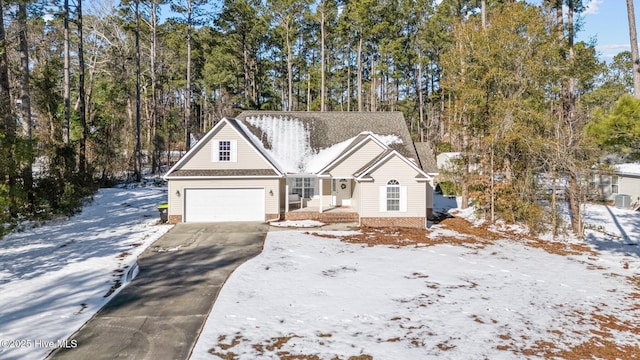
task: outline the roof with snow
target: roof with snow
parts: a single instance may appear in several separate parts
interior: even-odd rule
[[[357,138],[365,133],[372,133],[387,146],[409,159],[419,162],[419,160],[405,121],[401,112],[296,112],[244,111],[236,117],[251,132],[288,172],[305,172],[310,173],[318,170],[349,147],[356,143]]]
[[[624,175],[636,176],[640,176],[640,163],[623,163],[625,164],[620,164],[614,165],[615,170],[617,174]]]

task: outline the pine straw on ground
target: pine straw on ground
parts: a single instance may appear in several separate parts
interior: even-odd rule
[[[252,344],[251,347],[261,356],[267,355],[271,356],[275,353],[280,360],[321,360],[320,356],[313,354],[295,354],[288,351],[281,350],[284,345],[288,343],[291,339],[301,337],[294,335],[275,337],[265,340],[261,343]],[[217,345],[209,350],[209,353],[222,359],[229,360],[237,359],[238,355],[232,351],[228,351],[242,342],[250,341],[237,333],[230,342],[225,343],[227,340],[225,335],[219,336]],[[373,360],[373,357],[367,354],[362,354],[345,357],[334,356],[331,360]],[[316,335],[320,338],[327,338],[333,336],[330,334],[321,334]],[[323,345],[322,341],[320,344]]]
[[[487,225],[481,225],[477,226],[462,218],[453,217],[445,219],[439,223],[439,228],[450,230],[460,234],[455,236],[429,236],[432,231],[412,228],[362,228],[361,233],[347,236],[338,236],[314,232],[309,234],[320,237],[331,238],[337,238],[350,243],[365,244],[369,246],[383,245],[398,246],[430,246],[448,244],[477,248],[481,248],[501,240],[508,240],[520,242],[532,247],[540,248],[550,253],[564,256],[569,255],[578,255],[582,254],[597,255],[595,251],[586,245],[544,240],[525,234],[507,231],[497,231],[489,229]]]

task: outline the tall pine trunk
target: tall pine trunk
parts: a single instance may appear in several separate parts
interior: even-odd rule
[[[152,101],[151,124],[152,153],[152,157],[151,161],[152,165],[152,173],[156,173],[159,169],[160,155],[159,142],[157,138],[158,115],[157,92],[156,62],[157,36],[157,16],[158,6],[157,1],[153,1],[151,12],[151,33],[150,56],[150,69],[151,67],[150,75],[151,81]]]
[[[31,150],[32,130],[33,126],[32,122],[30,84],[29,53],[27,30],[27,9],[25,1],[19,1],[18,6],[19,39],[19,43],[21,66],[21,116],[25,129],[24,134],[28,141],[27,147]],[[27,194],[29,206],[32,211],[35,204],[35,200],[33,190],[33,183],[32,160],[30,155],[28,162],[23,170],[23,178],[25,190]]]
[[[135,157],[135,179],[138,183],[141,181],[142,165],[141,140],[141,106],[140,83],[140,48],[139,39],[140,35],[139,6],[139,0],[135,0],[135,40],[136,62],[136,107],[135,111],[136,121],[136,134]]]
[[[422,55],[420,51],[418,51],[418,75],[417,84],[418,90],[417,88],[419,103],[419,131],[420,141],[423,142],[425,141],[424,130],[424,109],[423,88],[423,84],[422,79],[423,81],[422,62]]]
[[[85,89],[85,70],[84,53],[83,30],[82,0],[77,0],[77,17],[78,39],[78,59],[79,65],[78,74],[79,88],[78,86],[79,96],[78,108],[81,131],[79,155],[79,172],[82,178],[86,180],[86,176],[88,175],[87,152],[86,146],[89,133],[87,125],[86,116]]]
[[[352,83],[351,76],[352,78],[351,71],[352,67],[351,58],[351,51],[350,46],[349,46],[346,53],[348,58],[347,61],[347,112],[350,112],[351,110],[352,91],[351,88]]]
[[[373,55],[371,58],[371,72],[370,101],[370,111],[374,113],[377,109],[376,107],[377,103],[376,94],[376,86],[377,88],[376,79],[376,65],[375,58]]]
[[[243,61],[244,78],[243,95],[245,104],[243,105],[248,108],[249,102],[250,80],[250,70],[248,48],[246,36],[244,32],[240,34],[242,39],[241,41]]]
[[[627,8],[629,27],[630,41],[632,57],[633,69],[633,75],[634,95],[636,98],[640,98],[640,63],[638,45],[637,32],[636,27],[633,0],[627,0]]]
[[[579,169],[576,163],[569,168],[568,174],[569,180],[569,203],[571,214],[572,231],[577,237],[582,238],[582,230],[580,206],[581,198],[580,186],[578,180],[578,175]],[[569,145],[569,150],[572,154],[576,152],[577,141],[576,136],[579,136],[574,128],[577,124],[575,85],[575,78],[568,78],[566,112],[567,126],[570,132]],[[572,66],[574,59],[574,15],[575,5],[574,0],[568,0],[568,13],[567,20],[568,34],[567,38],[568,50],[568,61]]]
[[[362,70],[363,72],[361,58],[362,54],[362,50],[363,40],[362,36],[360,36],[358,44],[357,57],[357,91],[358,111],[361,112],[363,111],[362,90]]]
[[[64,100],[64,125],[63,123],[64,131],[64,142],[68,147],[70,144],[70,110],[71,106],[70,99],[70,41],[69,18],[69,0],[65,0],[64,4],[64,74],[63,94]]]
[[[191,0],[187,0],[187,52],[186,85],[184,107],[185,121],[184,119],[185,133],[185,149],[186,151],[190,150],[191,126],[191,97],[192,93],[191,84],[191,57],[192,35],[192,4]]]
[[[293,99],[293,65],[292,46],[290,36],[290,29],[289,24],[286,24],[286,36],[287,58],[287,84],[288,92],[287,107],[286,111],[294,111],[293,104],[294,104]]]
[[[320,111],[322,112],[326,111],[325,98],[326,98],[325,75],[326,77],[325,70],[326,66],[325,61],[325,39],[326,35],[325,30],[325,1],[322,1],[320,9],[321,15],[321,55],[320,53],[321,59],[321,81],[320,98],[321,96]]]
[[[7,44],[4,26],[4,7],[3,0],[0,0],[0,108],[7,110],[0,112],[1,122],[0,121],[1,130],[4,135],[1,143],[2,156],[6,157],[6,169],[0,169],[3,173],[1,175],[7,178],[9,189],[9,213],[14,218],[17,214],[17,206],[15,197],[17,182],[16,180],[17,176],[15,159],[14,154],[14,148],[16,141],[16,123],[14,115],[12,111],[9,75],[8,57],[6,52]]]

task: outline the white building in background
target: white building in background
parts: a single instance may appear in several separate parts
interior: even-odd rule
[[[600,200],[615,200],[616,196],[625,195],[629,195],[631,205],[635,208],[640,202],[640,163],[625,163],[612,166],[614,170],[612,174],[593,173],[591,183],[599,195]]]

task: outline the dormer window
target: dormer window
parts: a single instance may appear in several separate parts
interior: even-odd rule
[[[214,140],[212,146],[212,162],[237,162],[237,144],[236,140]]]
[[[225,161],[230,161],[231,157],[231,145],[230,141],[219,141],[219,156],[218,160],[222,162]]]

